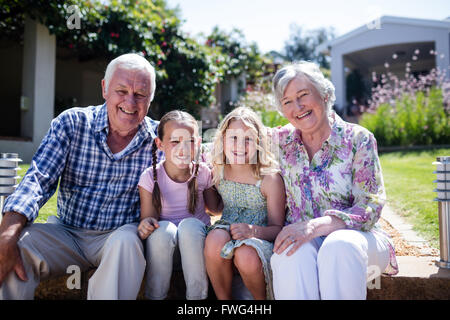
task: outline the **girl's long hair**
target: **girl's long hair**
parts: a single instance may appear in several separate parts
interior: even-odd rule
[[[196,150],[196,152],[192,175],[188,183],[188,209],[191,214],[194,214],[198,201],[198,187],[197,178],[199,167],[199,160],[200,150]],[[164,136],[164,127],[167,122],[171,121],[188,122],[193,124],[194,128],[197,128],[198,133],[198,124],[193,116],[186,112],[178,110],[174,110],[165,114],[161,119],[158,126],[157,135],[162,140]],[[159,215],[161,212],[162,206],[160,189],[158,183],[156,166],[157,164],[157,146],[155,140],[153,140],[152,151],[152,164],[154,184],[152,195],[152,201],[155,209]]]
[[[269,138],[268,139],[267,129],[263,124],[258,115],[251,109],[247,107],[238,107],[225,116],[225,117],[219,125],[215,135],[212,154],[213,180],[214,184],[218,184],[223,177],[223,171],[226,164],[226,159],[224,149],[224,139],[226,131],[232,121],[241,120],[253,133],[256,137],[256,147],[257,151],[256,156],[256,163],[252,165],[254,177],[259,180],[263,174],[264,175],[279,172],[279,165],[270,149]]]

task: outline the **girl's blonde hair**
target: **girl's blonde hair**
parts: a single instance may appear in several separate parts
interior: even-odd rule
[[[225,118],[220,123],[214,139],[212,155],[213,179],[213,183],[216,184],[223,178],[223,172],[226,160],[223,140],[227,129],[232,121],[241,120],[252,132],[256,138],[256,147],[257,151],[256,156],[256,163],[252,165],[254,177],[259,180],[261,176],[274,173],[279,172],[279,168],[278,163],[270,149],[269,138],[268,139],[267,129],[263,124],[258,115],[251,109],[247,107],[238,107],[225,116]]]
[[[162,140],[164,135],[164,127],[167,122],[172,121],[176,121],[192,123],[195,128],[199,129],[197,122],[193,116],[186,112],[178,110],[174,110],[165,114],[160,120],[157,131],[158,138]],[[196,150],[196,157],[193,170],[193,177],[190,178],[188,185],[188,209],[191,214],[194,214],[198,201],[198,187],[197,178],[199,167],[199,163],[198,158],[200,154],[200,150]],[[157,162],[157,146],[154,138],[152,149],[152,164],[154,184],[152,195],[152,201],[155,209],[159,215],[162,209],[161,194],[157,179],[157,172],[156,168]]]

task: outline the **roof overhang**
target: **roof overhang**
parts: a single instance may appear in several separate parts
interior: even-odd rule
[[[450,20],[436,20],[422,19],[410,18],[391,16],[383,16],[370,22],[339,37],[328,42],[324,43],[320,45],[316,48],[316,52],[318,52],[329,55],[331,54],[331,48],[352,38],[357,36],[371,31],[376,28],[381,28],[383,24],[391,24],[408,25],[418,27],[433,28],[437,28],[444,29],[450,32]]]

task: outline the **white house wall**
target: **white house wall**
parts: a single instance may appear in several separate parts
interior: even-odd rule
[[[56,36],[49,34],[49,29],[33,20],[27,19],[25,26],[24,55],[23,73],[22,80],[22,95],[29,99],[29,105],[28,110],[23,110],[22,117],[21,136],[28,137],[32,137],[34,142],[40,142],[48,130],[51,121],[54,115],[55,69]]]
[[[55,63],[56,39],[54,35],[50,35],[48,29],[44,26],[28,18],[25,25],[22,79],[22,95],[27,102],[21,110],[21,137],[29,139],[8,139],[0,140],[0,152],[18,153],[21,158],[26,162],[30,162],[32,156],[37,149],[42,139],[47,132],[54,115]]]

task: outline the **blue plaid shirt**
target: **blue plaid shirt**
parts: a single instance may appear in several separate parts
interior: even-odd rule
[[[116,160],[107,145],[108,123],[106,104],[99,106],[92,106],[84,108],[73,108],[64,112],[52,121],[50,128],[33,158],[29,169],[14,193],[7,198],[2,212],[13,211],[24,214],[31,223],[38,215],[38,211],[54,193],[60,180],[57,202],[58,216],[63,223],[74,227],[95,230],[113,230],[125,224],[139,221],[140,213],[138,183],[141,173],[152,164],[151,148],[158,122],[146,117],[139,127],[137,136],[124,154]]]

